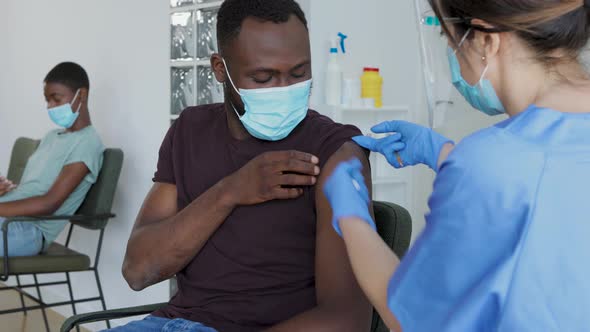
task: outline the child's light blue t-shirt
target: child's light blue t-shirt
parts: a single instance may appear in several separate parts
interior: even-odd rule
[[[0,203],[25,199],[46,194],[53,185],[64,167],[71,164],[84,163],[90,172],[55,213],[55,215],[70,215],[75,213],[82,203],[91,187],[96,181],[102,166],[104,147],[100,138],[94,127],[90,126],[79,131],[68,133],[60,129],[49,132],[42,140],[39,147],[29,160],[24,172],[20,183],[16,189],[0,198]],[[43,233],[46,246],[53,242],[64,228],[68,221],[41,221],[35,224]]]

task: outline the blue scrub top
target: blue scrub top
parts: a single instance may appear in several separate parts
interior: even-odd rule
[[[429,202],[430,209],[425,230],[403,261],[390,282],[388,294],[389,306],[406,331],[590,331],[590,114],[569,114],[532,106],[524,112],[491,128],[480,131],[460,142],[442,166],[434,185],[434,192]]]

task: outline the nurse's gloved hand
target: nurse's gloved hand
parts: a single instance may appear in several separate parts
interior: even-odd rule
[[[357,158],[350,161],[341,163],[333,172],[325,184],[323,190],[333,210],[333,218],[332,223],[335,230],[342,237],[342,233],[338,222],[343,218],[350,217],[356,217],[362,219],[374,229],[376,229],[375,224],[369,212],[370,196],[369,191],[365,184],[365,180],[361,172],[362,168],[361,162]]]
[[[371,130],[375,133],[393,133],[389,137],[378,139],[365,136],[354,137],[353,140],[361,146],[375,152],[378,152],[384,155],[390,164],[396,168],[401,168],[421,164],[425,164],[435,171],[438,171],[438,165],[439,157],[444,146],[453,141],[437,133],[431,129],[412,123],[404,121],[390,121],[374,126]]]

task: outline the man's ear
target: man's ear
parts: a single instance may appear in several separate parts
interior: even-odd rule
[[[223,84],[226,83],[227,78],[227,74],[225,66],[223,59],[221,55],[217,53],[216,53],[211,56],[211,60],[210,61],[212,70],[218,82]]]

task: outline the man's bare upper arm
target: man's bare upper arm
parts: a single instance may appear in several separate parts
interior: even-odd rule
[[[145,200],[137,218],[134,229],[143,226],[164,220],[174,216],[178,213],[177,198],[177,190],[176,185],[156,182],[152,187]]]
[[[323,186],[336,167],[342,162],[357,158],[362,162],[364,167],[363,171],[368,189],[372,186],[370,167],[365,151],[354,143],[350,142],[344,144],[329,160],[322,169],[316,190],[317,222],[316,257],[316,290],[319,305],[325,301],[339,305],[352,305],[359,311],[359,315],[364,315],[370,322],[371,307],[355,278],[347,254],[344,242],[334,230],[332,226],[332,210],[323,192]],[[372,205],[370,209],[372,215]]]

